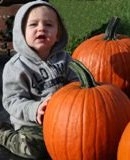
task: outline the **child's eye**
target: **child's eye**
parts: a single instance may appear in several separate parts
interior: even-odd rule
[[[51,26],[49,27],[54,26],[50,23],[47,23],[46,26]]]
[[[32,24],[29,24],[29,26],[36,26],[38,24],[34,23],[30,23]]]

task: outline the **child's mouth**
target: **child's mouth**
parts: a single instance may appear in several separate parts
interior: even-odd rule
[[[39,39],[44,40],[46,39],[46,36],[44,35],[40,35],[35,39]]]

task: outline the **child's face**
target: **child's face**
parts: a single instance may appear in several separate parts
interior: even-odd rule
[[[25,38],[28,45],[37,51],[37,54],[43,59],[47,58],[49,54],[51,49],[58,40],[58,21],[56,13],[50,8],[45,6],[42,6],[35,8],[31,10],[28,16],[28,18],[26,23],[25,34]]]

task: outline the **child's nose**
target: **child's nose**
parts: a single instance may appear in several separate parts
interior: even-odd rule
[[[38,30],[45,30],[45,27],[41,22],[38,26]]]

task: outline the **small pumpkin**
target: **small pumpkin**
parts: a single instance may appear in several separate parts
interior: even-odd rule
[[[130,160],[130,121],[126,126],[126,128],[125,128],[120,140],[119,143],[117,155],[117,160]]]
[[[90,37],[92,38],[87,39],[84,41],[73,51],[72,56],[73,58],[79,60],[89,69],[93,75],[96,81],[104,82],[107,83],[111,83],[117,86],[121,89],[130,97],[130,73],[129,75],[130,67],[130,37],[126,36],[127,35],[118,34],[116,33],[120,20],[118,17],[112,17],[112,18],[108,24],[105,33],[100,34]]]
[[[70,66],[77,74],[79,76],[80,82],[73,82],[64,86],[56,92],[54,94],[48,104],[45,112],[43,124],[43,133],[46,146],[48,151],[50,155],[53,160],[115,160],[116,158],[118,143],[121,135],[127,123],[130,119],[130,102],[128,98],[119,88],[109,84],[97,84],[93,78],[90,72],[85,68],[83,64],[76,61],[70,62]]]

